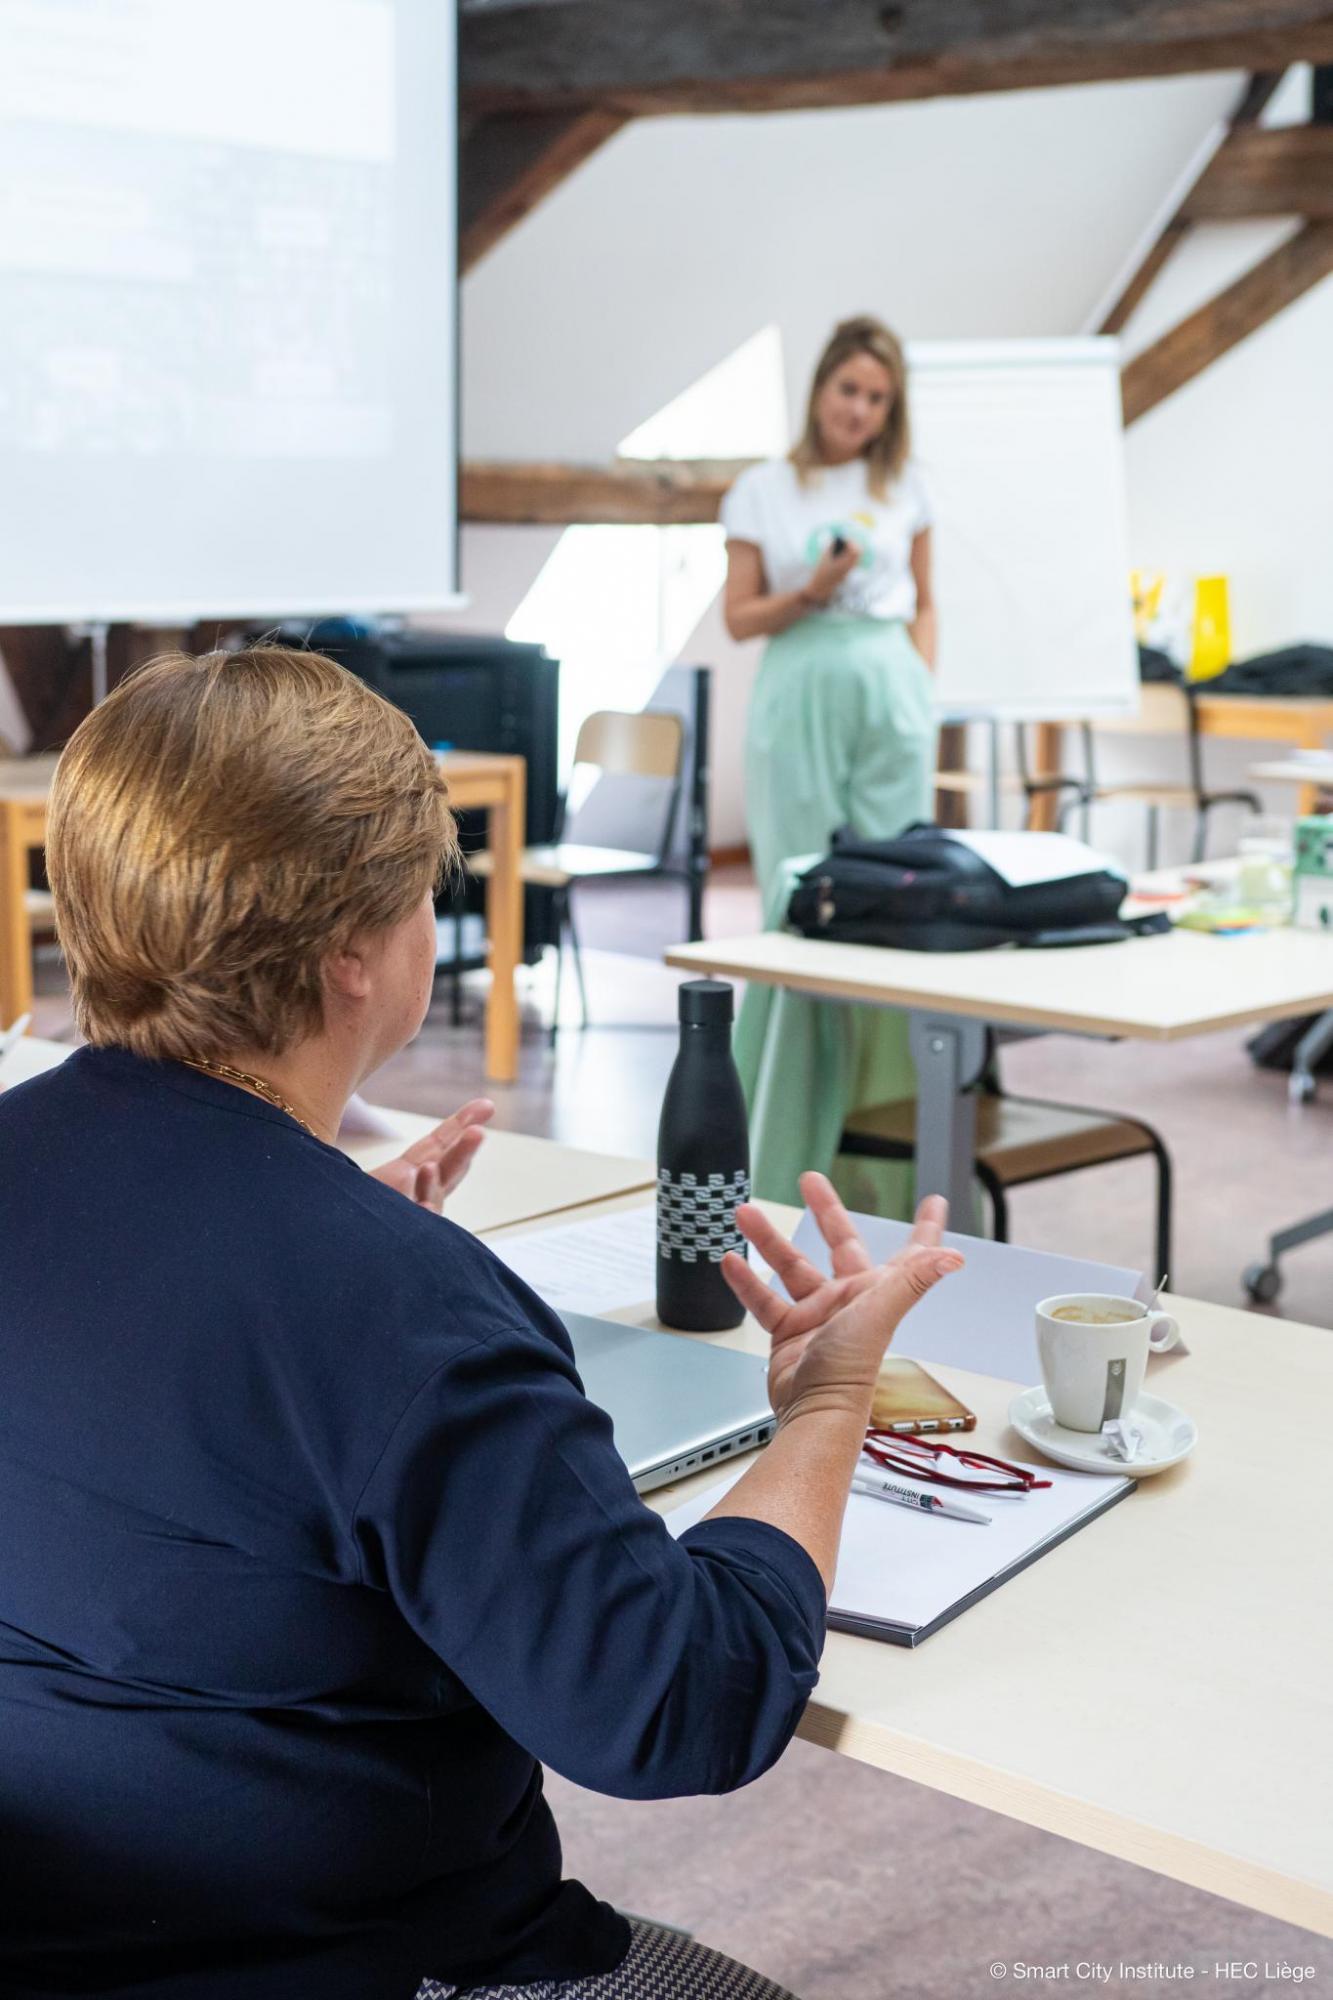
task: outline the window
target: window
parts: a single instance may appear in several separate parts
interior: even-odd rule
[[[723,583],[725,560],[721,527],[580,526],[567,529],[505,629],[512,639],[542,642],[561,662],[560,762],[567,770],[581,720],[598,708],[636,709],[646,705],[666,668],[680,653]],[[781,337],[776,326],[766,326],[620,442],[623,458],[738,458],[772,456],[786,448],[788,430]]]

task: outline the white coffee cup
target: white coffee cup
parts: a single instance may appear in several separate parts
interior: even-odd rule
[[[1179,1328],[1171,1316],[1128,1297],[1107,1294],[1079,1293],[1049,1296],[1036,1307],[1036,1333],[1043,1381],[1057,1425],[1074,1430],[1098,1434],[1106,1421],[1129,1415],[1142,1390],[1148,1354],[1168,1351],[1179,1339]],[[1068,1317],[1077,1312],[1087,1317]]]

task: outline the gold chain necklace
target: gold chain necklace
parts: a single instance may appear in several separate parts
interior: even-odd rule
[[[292,1118],[317,1140],[319,1136],[312,1125],[270,1084],[261,1078],[224,1063],[202,1059],[181,1058],[185,1065],[195,1070],[250,1089]]]

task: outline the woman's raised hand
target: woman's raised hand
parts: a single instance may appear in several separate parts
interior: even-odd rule
[[[848,543],[840,554],[834,554],[831,543],[824,551],[804,590],[803,594],[822,603],[828,603],[842,583],[859,561],[862,552],[855,544]]]
[[[485,1098],[473,1098],[397,1158],[374,1170],[373,1177],[436,1214],[464,1177],[483,1139],[485,1126],[494,1115],[495,1105]]]
[[[801,1178],[801,1192],[831,1253],[832,1276],[823,1275],[750,1203],[735,1211],[741,1232],[782,1280],[791,1298],[786,1300],[767,1286],[741,1257],[729,1252],[721,1268],[738,1299],[769,1333],[772,1343],[768,1384],[771,1404],[780,1421],[800,1409],[835,1409],[865,1415],[884,1353],[905,1313],[939,1278],[963,1266],[961,1253],[940,1246],[948,1209],[943,1197],[928,1197],[919,1205],[910,1242],[883,1266],[874,1265],[832,1184],[822,1174],[808,1173]]]

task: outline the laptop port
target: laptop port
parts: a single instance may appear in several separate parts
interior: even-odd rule
[[[700,1463],[706,1463],[713,1459],[715,1455],[713,1449],[709,1449],[702,1452]]]
[[[718,1456],[722,1455],[731,1451],[733,1447],[731,1442],[724,1442],[718,1446]]]

